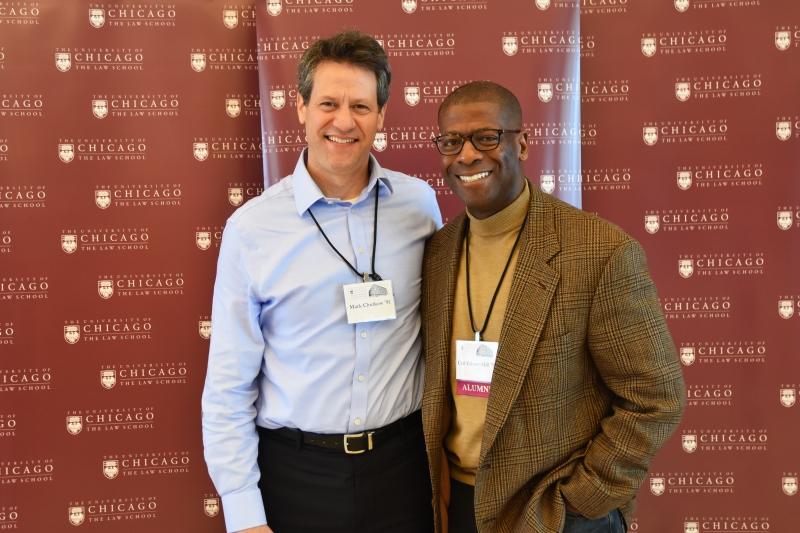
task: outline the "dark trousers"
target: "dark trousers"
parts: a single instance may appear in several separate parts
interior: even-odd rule
[[[451,478],[450,481],[451,486],[450,501],[448,512],[448,525],[449,533],[477,533],[477,530],[474,511],[474,487]]]
[[[448,511],[449,527],[449,533],[477,533],[474,511],[474,487],[451,478],[451,497]],[[567,511],[563,533],[625,533],[626,527],[622,514],[616,509],[605,516],[598,519],[589,519],[575,513]]]
[[[299,440],[292,440],[265,430],[259,432],[260,436],[258,461],[261,472],[260,485],[268,523],[275,533],[427,533],[433,531],[433,521],[430,480],[421,426],[406,430],[368,452],[358,455],[347,455],[341,451],[305,445]]]

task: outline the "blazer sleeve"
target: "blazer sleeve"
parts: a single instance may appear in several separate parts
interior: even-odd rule
[[[600,517],[615,508],[622,507],[633,498],[646,474],[651,459],[668,438],[680,420],[685,400],[685,388],[675,348],[662,313],[655,286],[648,273],[644,251],[636,241],[628,239],[615,249],[604,269],[592,299],[587,336],[589,352],[605,384],[615,397],[610,414],[601,421],[601,429],[585,450],[585,455],[571,476],[561,483],[560,490],[570,504],[586,517]]]

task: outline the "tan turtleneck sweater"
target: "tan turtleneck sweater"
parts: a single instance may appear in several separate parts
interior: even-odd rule
[[[470,324],[466,285],[466,249],[462,249],[461,260],[456,284],[452,323],[452,333],[449,366],[450,391],[453,402],[453,410],[450,427],[444,443],[452,478],[474,486],[483,433],[488,398],[457,394],[455,366],[456,340],[474,340],[474,333]],[[480,330],[484,323],[490,302],[519,231],[527,215],[530,198],[527,182],[523,192],[505,209],[485,219],[477,219],[469,214],[470,262],[470,282],[473,314],[476,329]],[[514,252],[510,265],[499,291],[482,339],[498,342],[519,251],[519,245]]]

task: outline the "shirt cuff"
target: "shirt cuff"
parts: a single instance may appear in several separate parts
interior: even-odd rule
[[[254,488],[222,496],[223,512],[227,531],[230,533],[257,526],[267,524],[266,519],[261,492],[258,488]]]

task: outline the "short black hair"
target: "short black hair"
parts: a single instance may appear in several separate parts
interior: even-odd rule
[[[499,84],[485,79],[468,83],[457,88],[446,97],[440,106],[438,112],[438,120],[440,121],[445,111],[454,105],[476,102],[493,102],[498,104],[511,122],[507,127],[517,128],[522,126],[522,110],[518,99],[511,91]]]
[[[333,36],[315,41],[304,53],[298,66],[297,76],[298,82],[298,90],[304,102],[308,103],[313,87],[313,76],[318,65],[325,61],[350,64],[371,71],[375,74],[377,83],[377,101],[379,108],[383,108],[389,97],[389,89],[391,81],[391,72],[386,54],[383,48],[373,37],[356,30],[346,30]]]

